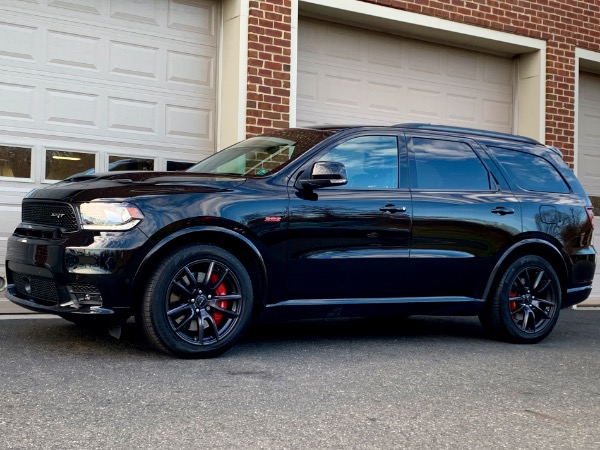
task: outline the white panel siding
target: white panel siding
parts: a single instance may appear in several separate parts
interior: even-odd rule
[[[511,132],[513,127],[513,89],[514,65],[511,59],[472,51],[439,45],[327,22],[303,18],[299,25],[297,121],[299,125],[324,124],[390,124],[404,122],[432,122],[461,126],[478,127],[498,131]]]

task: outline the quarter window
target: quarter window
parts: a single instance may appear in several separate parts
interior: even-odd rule
[[[343,163],[346,168],[348,177],[348,184],[339,188],[359,188],[382,189],[398,187],[398,148],[396,136],[363,136],[351,139],[330,149],[319,161],[327,161]]]
[[[484,166],[479,158],[470,146],[462,142],[420,138],[413,138],[412,143],[415,159],[416,177],[411,178],[416,181],[417,189],[446,190],[490,190],[493,185],[490,174]]]
[[[502,166],[509,174],[513,180],[520,188],[531,191],[561,193],[569,193],[570,189],[560,174],[552,164],[545,159],[537,155],[514,150],[510,150],[502,148],[490,147],[490,149]]]

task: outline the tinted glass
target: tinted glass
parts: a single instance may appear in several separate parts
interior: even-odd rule
[[[398,187],[398,149],[396,136],[363,136],[351,139],[330,149],[326,154],[320,157],[318,161],[329,161],[342,163],[346,167],[348,178],[348,184],[340,188],[369,188],[374,189]]]
[[[534,154],[500,148],[489,147],[490,149],[504,168],[519,187],[526,190],[543,192],[566,193],[571,191],[560,174],[552,164],[543,158]]]
[[[415,156],[417,188],[422,189],[447,190],[489,190],[492,185],[490,175],[478,157],[470,146],[461,142],[421,138],[413,138],[413,149]]]
[[[325,139],[335,133],[334,131],[324,130],[292,129],[284,129],[248,139],[240,142],[211,156],[191,167],[186,171],[199,173],[222,174],[235,175],[247,177],[262,177],[275,172]]]

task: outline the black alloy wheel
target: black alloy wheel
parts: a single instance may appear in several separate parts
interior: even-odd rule
[[[251,280],[241,262],[230,253],[218,247],[207,245],[192,245],[173,252],[159,265],[152,276],[144,297],[142,316],[143,328],[150,341],[159,349],[178,356],[196,358],[210,357],[215,356],[229,349],[245,331],[251,316],[253,300]]]
[[[479,317],[485,329],[497,338],[518,343],[535,343],[540,341],[550,334],[557,321],[559,315],[561,302],[561,287],[557,276],[551,265],[541,257],[532,255],[518,258],[507,268],[485,310]]]

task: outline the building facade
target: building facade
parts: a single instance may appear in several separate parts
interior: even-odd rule
[[[591,196],[600,196],[600,1],[596,0],[127,0],[0,0],[0,274],[3,278],[6,240],[20,220],[20,203],[26,192],[79,172],[130,168],[175,170],[239,140],[272,128],[329,124],[428,122],[481,128],[525,135],[560,148]]]

